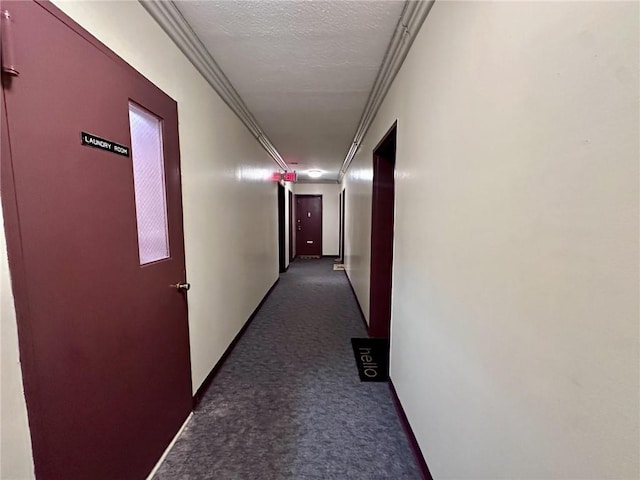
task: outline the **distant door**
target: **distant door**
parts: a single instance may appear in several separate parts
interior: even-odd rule
[[[2,2],[13,18],[13,46],[18,77],[2,74],[2,200],[17,314],[21,359],[37,479],[144,479],[189,414],[192,406],[186,289],[175,287],[185,279],[177,110],[177,104],[48,2]]]
[[[278,236],[279,240],[278,244],[279,246],[279,272],[282,273],[286,271],[286,258],[285,237],[286,233],[285,220],[285,190],[284,186],[278,183],[277,186],[278,212]]]
[[[390,334],[392,292],[394,211],[395,186],[394,181],[396,146],[396,127],[395,124],[373,152],[373,174],[371,242],[370,287],[370,313],[369,336],[389,338]]]
[[[296,195],[296,255],[315,256],[322,256],[322,195]]]

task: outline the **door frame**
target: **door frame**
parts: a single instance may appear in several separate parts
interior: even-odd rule
[[[300,198],[305,197],[309,198],[316,197],[320,198],[320,233],[319,237],[320,245],[320,257],[322,257],[323,245],[323,219],[324,221],[323,214],[323,194],[295,194],[296,205],[297,203],[297,199]],[[297,210],[296,213],[296,220],[295,225],[297,225]],[[297,255],[297,244],[296,246],[296,257]],[[296,243],[297,241],[297,234],[296,236]]]
[[[291,262],[295,259],[296,255],[295,234],[294,223],[295,217],[294,196],[292,191],[288,189],[289,213],[289,262]]]
[[[340,202],[339,209],[340,207],[339,218],[339,258],[342,263],[344,263],[345,257],[344,252],[345,248],[345,224],[346,226],[345,217],[345,208],[346,192],[346,188],[342,188],[340,195]]]
[[[282,184],[278,182],[277,185],[278,218],[278,247],[279,269],[279,273],[284,273],[286,270],[286,254],[285,237],[286,233],[285,216],[285,188]]]
[[[383,137],[373,151],[372,213],[371,222],[370,298],[369,313],[369,337],[390,338],[392,297],[395,197],[395,172],[397,125],[397,120]]]

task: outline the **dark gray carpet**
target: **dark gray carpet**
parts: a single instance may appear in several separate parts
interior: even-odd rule
[[[155,480],[179,479],[264,480],[295,479],[421,479],[420,473],[394,408],[387,383],[360,383],[350,342],[350,337],[365,337],[366,333],[354,298],[343,271],[334,271],[332,259],[295,261],[264,304],[209,388],[193,418],[156,474]]]

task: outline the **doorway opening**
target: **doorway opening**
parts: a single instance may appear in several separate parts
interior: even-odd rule
[[[295,219],[294,210],[293,193],[290,191],[288,191],[289,223],[289,262],[292,262],[295,258],[296,254],[294,238],[295,240],[294,217]]]
[[[340,263],[344,263],[345,256],[344,253],[345,231],[345,209],[346,191],[347,190],[343,189],[340,194],[340,214],[339,237],[339,259]]]
[[[320,258],[322,255],[322,195],[296,195],[296,255],[300,256]]]
[[[286,271],[286,252],[285,237],[286,233],[285,216],[285,187],[279,183],[277,185],[278,213],[278,235],[279,243],[278,241],[279,253],[279,272],[282,273]]]
[[[394,124],[374,150],[373,155],[373,181],[372,204],[371,241],[371,259],[369,333],[371,337],[390,338],[393,258],[393,245],[395,184],[394,180],[395,168],[397,124]]]

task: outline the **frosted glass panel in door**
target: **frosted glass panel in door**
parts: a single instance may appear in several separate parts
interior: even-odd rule
[[[166,199],[162,134],[162,120],[151,113],[137,105],[129,102],[129,112],[132,148],[138,239],[140,263],[142,265],[169,257],[169,250]]]

